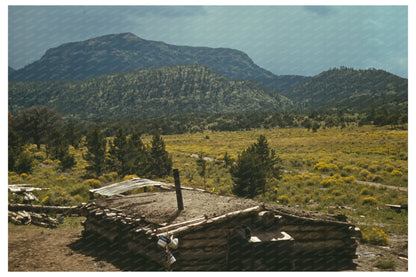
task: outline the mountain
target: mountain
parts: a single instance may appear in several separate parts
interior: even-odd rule
[[[232,49],[224,48],[193,47],[172,45],[161,42],[142,39],[131,33],[124,33],[103,36],[79,42],[72,42],[47,50],[40,60],[34,62],[12,73],[9,79],[16,81],[78,80],[104,75],[139,69],[146,69],[172,65],[199,64],[209,67],[231,79],[254,79],[279,92],[294,86],[305,78],[301,76],[277,76],[255,64],[244,52]]]
[[[335,108],[340,109],[349,109],[357,111],[365,110],[371,107],[390,106],[401,106],[407,110],[408,92],[408,80],[382,70],[373,69],[361,70],[355,70],[351,68],[343,67],[328,70],[321,73],[289,90],[282,93],[285,96],[295,102],[299,102],[303,103],[304,107],[310,109],[318,109],[323,110]]]
[[[207,67],[199,65],[181,65],[126,72],[73,81],[63,81],[9,82],[9,109],[14,115],[20,109],[36,105],[43,105],[50,108],[54,108],[66,117],[85,118],[111,117],[130,118],[147,118],[171,115],[205,112],[204,113],[263,111],[283,110],[292,106],[292,102],[285,97],[277,94],[256,81],[250,80],[232,80]]]
[[[9,66],[8,69],[8,73],[9,79],[11,75],[15,73],[13,72],[17,71],[13,68]]]

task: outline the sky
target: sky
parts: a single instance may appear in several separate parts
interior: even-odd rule
[[[41,58],[47,49],[58,46],[67,42],[80,41],[103,35],[130,32],[146,40],[162,41],[170,44],[179,45],[234,48],[245,52],[258,65],[277,75],[296,75],[313,76],[331,68],[345,66],[360,69],[374,68],[382,69],[402,77],[408,78],[408,6],[224,6],[60,6],[9,6],[8,7],[8,64],[16,70]]]

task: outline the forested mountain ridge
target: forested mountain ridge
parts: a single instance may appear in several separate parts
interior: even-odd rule
[[[113,117],[128,118],[148,118],[181,114],[198,113],[202,112],[207,113],[258,111],[281,111],[292,107],[292,102],[285,97],[277,94],[256,81],[250,80],[232,80],[207,67],[199,65],[186,65],[181,66],[172,66],[112,74],[83,80],[71,81],[25,82],[9,82],[9,110],[12,114],[16,114],[18,110],[36,105],[41,105],[55,109],[66,117],[81,118]]]
[[[399,106],[399,108],[407,109],[408,93],[408,80],[382,70],[373,69],[361,70],[355,70],[351,68],[343,67],[328,70],[321,73],[289,90],[281,93],[295,102],[301,102],[308,109],[348,109],[360,111],[373,107],[390,106]]]
[[[196,47],[171,45],[163,42],[146,40],[131,33],[123,33],[103,36],[84,41],[67,43],[57,47],[48,49],[41,59],[11,73],[8,80],[19,81],[78,80],[126,71],[176,65],[200,64],[209,67],[231,79],[252,79],[260,82],[278,92],[288,89],[308,78],[294,75],[277,76],[255,64],[246,53],[235,49],[223,48]]]

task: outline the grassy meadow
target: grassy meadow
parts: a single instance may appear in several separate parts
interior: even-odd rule
[[[266,136],[270,146],[281,159],[283,170],[282,178],[268,180],[266,194],[257,196],[256,200],[296,206],[302,209],[315,211],[345,214],[354,223],[363,230],[382,230],[389,234],[407,232],[407,211],[395,212],[384,204],[407,204],[408,166],[408,130],[392,130],[386,127],[362,126],[364,127],[333,128],[319,129],[316,133],[303,128],[295,128],[226,132],[211,132],[163,136],[167,150],[173,158],[173,167],[180,170],[181,185],[202,188],[218,194],[230,194],[233,183],[227,167],[223,159],[225,154],[236,159],[239,153],[257,140],[261,134]],[[76,156],[77,164],[73,169],[66,172],[57,171],[58,162],[47,159],[44,149],[38,151],[34,145],[26,149],[34,154],[36,163],[34,171],[29,175],[24,173],[20,175],[9,171],[9,184],[27,183],[51,189],[37,193],[40,203],[51,205],[75,205],[88,200],[88,189],[116,182],[123,179],[115,173],[107,173],[96,179],[83,179],[86,163],[83,158],[86,148],[82,146],[78,149],[69,149]],[[197,161],[197,155],[202,154],[208,158],[205,185]],[[151,136],[141,137],[145,143],[150,143]],[[22,201],[14,196],[9,195],[10,201]],[[173,177],[167,177],[161,181],[173,182]]]

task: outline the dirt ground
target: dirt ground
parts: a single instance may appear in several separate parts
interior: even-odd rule
[[[81,221],[85,219],[74,217],[71,224],[60,225],[57,229],[47,229],[35,226],[17,226],[9,223],[8,228],[8,271],[15,271],[138,271],[155,271],[164,270],[157,265],[139,256],[132,255],[104,241],[82,237],[82,229]],[[407,235],[392,235],[390,239],[390,245],[386,247],[359,244],[357,251],[358,259],[354,260],[357,265],[357,271],[392,271],[392,269],[381,270],[375,266],[377,262],[389,259],[394,261],[395,266],[393,271],[407,271],[408,265],[408,240]]]

